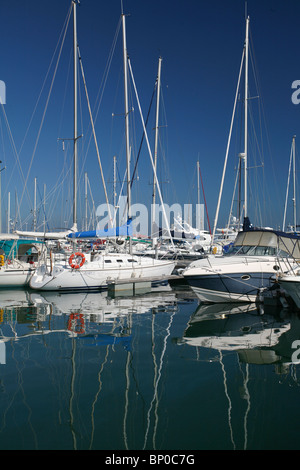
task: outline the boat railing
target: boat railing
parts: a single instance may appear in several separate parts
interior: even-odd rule
[[[291,257],[284,257],[280,256],[282,257],[278,257],[278,275],[283,274],[288,272],[297,275],[300,269],[300,259],[298,259]]]

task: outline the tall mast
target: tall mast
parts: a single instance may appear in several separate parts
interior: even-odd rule
[[[7,233],[10,233],[10,192],[8,192],[8,202],[7,217]]]
[[[44,184],[44,200],[43,204],[44,208],[44,234],[46,231],[46,184]]]
[[[87,232],[88,228],[88,217],[87,213],[88,205],[88,194],[87,190],[88,176],[86,171],[85,174],[85,229]]]
[[[128,219],[131,219],[131,186],[130,163],[130,152],[129,129],[129,118],[128,95],[128,67],[127,56],[126,33],[125,16],[122,12],[123,41],[123,53],[124,75],[124,92],[125,114],[125,124],[126,146],[127,172],[127,197],[128,215]],[[130,236],[129,238],[129,244],[130,254],[132,251],[132,241]]]
[[[199,159],[197,162],[197,196],[198,194],[197,207],[198,209],[196,218],[197,220],[196,228],[199,230],[201,229],[200,216],[200,170]]]
[[[73,44],[74,66],[74,174],[73,191],[74,191],[73,198],[73,225],[72,229],[77,232],[77,161],[78,157],[77,150],[77,141],[78,137],[77,120],[77,28],[76,7],[79,0],[73,0]]]
[[[248,170],[247,166],[248,138],[248,66],[249,34],[249,17],[247,17],[246,22],[246,27],[245,50],[245,118],[244,141],[244,199],[245,197],[244,206],[244,218],[248,218],[248,211],[247,182]]]
[[[157,90],[156,113],[155,136],[154,164],[154,171],[156,174],[157,166],[157,153],[158,145],[159,113],[160,94],[161,72],[161,65],[162,59],[160,56],[158,66],[157,86]],[[153,232],[153,225],[155,221],[155,212],[156,190],[156,178],[154,173],[153,185],[153,189],[152,210],[152,234]],[[153,244],[155,244],[155,240],[153,237]]]
[[[297,228],[296,230],[296,184],[295,180],[296,176],[295,169],[295,157],[296,159],[295,150],[295,137],[294,135],[292,143],[293,155],[293,203],[294,221],[294,231],[296,232]]]
[[[37,214],[36,207],[37,189],[37,179],[35,176],[34,181],[34,203],[33,220],[33,230],[36,231]]]
[[[116,195],[117,197],[116,188],[116,156],[114,156],[113,159],[113,196],[114,214],[114,218],[115,220],[116,206]]]

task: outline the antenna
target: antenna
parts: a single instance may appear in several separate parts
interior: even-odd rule
[[[245,0],[245,20],[246,20],[248,15],[247,14],[247,0]]]

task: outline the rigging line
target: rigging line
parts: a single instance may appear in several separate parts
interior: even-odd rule
[[[51,94],[53,87],[61,55],[68,27],[70,16],[69,16],[63,36],[62,41],[57,60],[54,72],[49,91],[45,107],[43,114],[41,123],[38,131],[38,135],[36,141],[33,152],[28,171],[27,176],[25,181],[25,185],[21,198],[21,203],[23,198],[25,189],[29,176],[35,154],[42,129]]]
[[[93,107],[94,122],[96,123],[101,103],[103,98],[104,92],[108,78],[109,73],[111,66],[112,61],[116,46],[118,36],[121,25],[121,19],[120,17],[117,27],[116,31],[108,58],[104,71],[97,96],[95,102],[94,109]],[[87,146],[86,153],[88,152],[90,144],[92,137],[92,135],[90,135],[89,141]],[[97,101],[98,103],[97,107],[96,108]],[[88,128],[87,132],[88,134],[89,130]],[[101,95],[100,93],[101,90]]]
[[[51,197],[51,204],[48,210],[49,219],[50,221],[55,210],[60,193],[61,194],[63,198],[63,191],[59,191],[60,188],[63,189],[63,185],[67,178],[70,176],[71,172],[71,166],[67,165],[67,172],[63,175],[64,171],[64,167],[61,172],[62,178],[59,184],[58,182],[49,192],[48,192],[46,200],[48,201]],[[52,195],[54,194],[55,195],[55,199],[53,201]]]
[[[41,208],[42,210],[42,216],[43,214],[46,220],[48,231],[50,231],[49,225],[44,206],[44,197],[42,197],[39,187],[39,185],[37,185],[37,188],[38,194],[40,198],[40,202],[37,209],[38,215]],[[44,221],[43,222],[44,224]]]
[[[72,9],[72,5],[71,5],[63,26],[63,27],[58,40],[53,54],[50,63],[41,89],[31,117],[22,143],[19,152],[20,155],[24,144],[28,133],[39,102],[46,83],[54,58],[56,54],[57,49],[64,31],[68,24],[70,17]]]
[[[51,66],[53,62],[56,51],[58,47],[59,42],[58,40],[58,42],[53,55],[41,90],[37,101],[33,112],[27,129],[22,143],[18,154],[16,148],[16,147],[13,141],[11,130],[10,130],[7,118],[5,115],[6,119],[6,120],[9,130],[13,144],[14,150],[16,154],[17,159],[16,157],[17,162],[19,165],[19,169],[24,182],[24,188],[26,188],[28,200],[29,200],[29,204],[31,205],[31,201],[30,196],[26,187],[26,184],[24,175],[20,164],[19,157],[20,154],[22,150],[24,144],[35,113],[43,90],[46,82],[46,80],[49,74]],[[68,23],[71,12],[71,8],[70,8],[68,16],[64,24]],[[12,177],[13,171],[8,182],[8,184],[9,184]],[[62,31],[59,38],[59,41],[61,37],[62,35]],[[21,218],[20,216],[20,218],[20,223],[22,227]],[[21,203],[20,201],[19,210],[20,208]],[[3,110],[4,112],[4,107]]]
[[[6,155],[4,141],[4,135],[3,131],[2,120],[0,119],[1,134],[2,148],[2,153],[3,157],[2,157],[6,162]]]
[[[86,95],[88,107],[89,112],[91,121],[92,128],[96,149],[101,175],[107,206],[110,221],[112,228],[113,226],[113,222],[111,214],[110,208],[105,181],[101,162],[100,156],[97,139],[96,137],[93,119],[90,104],[87,88],[84,72],[82,63],[82,59],[80,53],[79,47],[77,46],[79,61],[81,68],[82,76]]]
[[[161,202],[162,207],[166,225],[169,236],[171,240],[172,247],[175,248],[173,240],[170,229],[169,222],[167,218],[166,212],[161,193],[160,187],[155,169],[153,159],[149,142],[142,113],[136,87],[133,74],[130,60],[128,59],[128,63],[134,88],[138,105],[139,110],[141,119],[145,134],[148,150],[153,170],[155,179],[156,185]]]
[[[24,175],[17,150],[16,147],[11,130],[6,113],[5,112],[4,106],[1,102],[2,109],[4,116],[10,139],[14,154],[15,154],[17,164],[18,164],[21,177],[21,180],[22,178],[24,182],[24,186],[23,195],[25,190],[26,190],[30,205],[31,203],[30,198],[27,187],[26,188],[26,183]],[[8,185],[9,184],[12,177],[12,174],[7,184]]]
[[[205,204],[207,219],[209,228],[209,232],[211,236],[211,230],[209,218],[207,206],[206,199],[205,195],[203,182],[202,175],[200,167],[200,164],[199,166],[200,180],[201,180],[202,190]]]
[[[95,216],[96,212],[94,200],[92,191],[89,179],[88,177],[88,185],[90,193],[91,200],[92,204],[93,211],[90,212],[92,212],[91,216],[95,219]],[[91,222],[91,217],[90,219]]]
[[[279,200],[278,206],[279,205],[281,204],[281,196],[279,193],[279,189],[278,191],[279,185],[276,183],[278,175],[276,170],[275,172],[274,160],[272,157],[272,153],[269,134],[268,132],[265,113],[263,99],[260,95],[260,117],[264,124],[265,136],[266,144],[268,151],[269,156],[270,154],[270,162],[272,169],[273,176],[275,183],[274,187],[275,186],[277,194],[277,200]],[[251,32],[251,28],[249,28],[250,35],[250,39],[252,47],[250,49],[250,53],[252,53],[252,48],[253,50],[253,58],[254,64],[256,64],[256,60],[254,52],[253,42]],[[259,76],[257,80],[257,88],[258,92],[260,91],[259,80]],[[273,186],[272,197],[274,200],[274,188]],[[259,69],[256,65],[253,69],[257,70]],[[255,74],[255,78],[256,80],[256,76]],[[270,194],[269,197],[270,199]]]
[[[229,215],[226,227],[228,233],[229,228],[233,210],[233,206],[235,198],[235,195],[237,184],[239,181],[239,172],[241,164],[241,159],[239,159],[238,169],[237,169],[235,181],[232,198],[231,205],[229,213]],[[238,213],[238,217],[239,225],[240,226],[241,215],[242,214]]]
[[[47,199],[46,200],[52,199],[52,195],[55,194],[58,198],[58,191],[59,187],[61,187],[65,181],[69,176],[71,172],[71,167],[70,165],[66,165],[66,158],[64,164],[64,165],[59,176],[57,181],[55,185],[52,189],[50,189],[47,195]],[[65,166],[67,171],[65,173]],[[62,180],[59,182],[60,178]]]
[[[253,47],[249,47],[251,63],[252,63],[252,67],[254,80],[256,88],[258,94],[258,98],[260,98],[260,102],[262,103],[260,89],[259,81],[259,77],[257,71],[258,69],[256,65],[256,61],[254,51],[254,47]],[[261,112],[260,111],[259,116],[260,125],[261,137],[261,141],[263,145],[262,131],[261,114]],[[250,32],[251,46],[252,46],[253,42],[252,38],[251,31]]]
[[[135,175],[137,169],[137,165],[139,160],[142,147],[144,141],[145,133],[144,131],[143,133],[140,145],[137,156],[134,169],[133,172],[131,182],[131,186],[132,186]],[[145,123],[145,127],[147,127],[148,122],[153,101],[155,94],[155,93],[157,86],[157,78],[156,80],[149,107],[148,112]]]
[[[245,55],[245,46],[243,49],[242,57],[239,74],[238,81],[233,109],[230,128],[226,151],[225,160],[222,177],[221,184],[216,212],[214,223],[212,239],[212,243],[214,242],[216,227],[218,219],[220,203],[223,189],[225,174],[226,167],[228,158],[229,149],[231,138],[233,124],[236,107],[237,100],[242,70],[243,63]]]

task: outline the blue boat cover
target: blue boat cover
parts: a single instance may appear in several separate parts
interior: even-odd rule
[[[70,233],[68,236],[70,238],[104,238],[124,236],[132,236],[132,219],[128,219],[127,223],[119,227],[110,228],[102,230],[83,231],[79,232]]]

